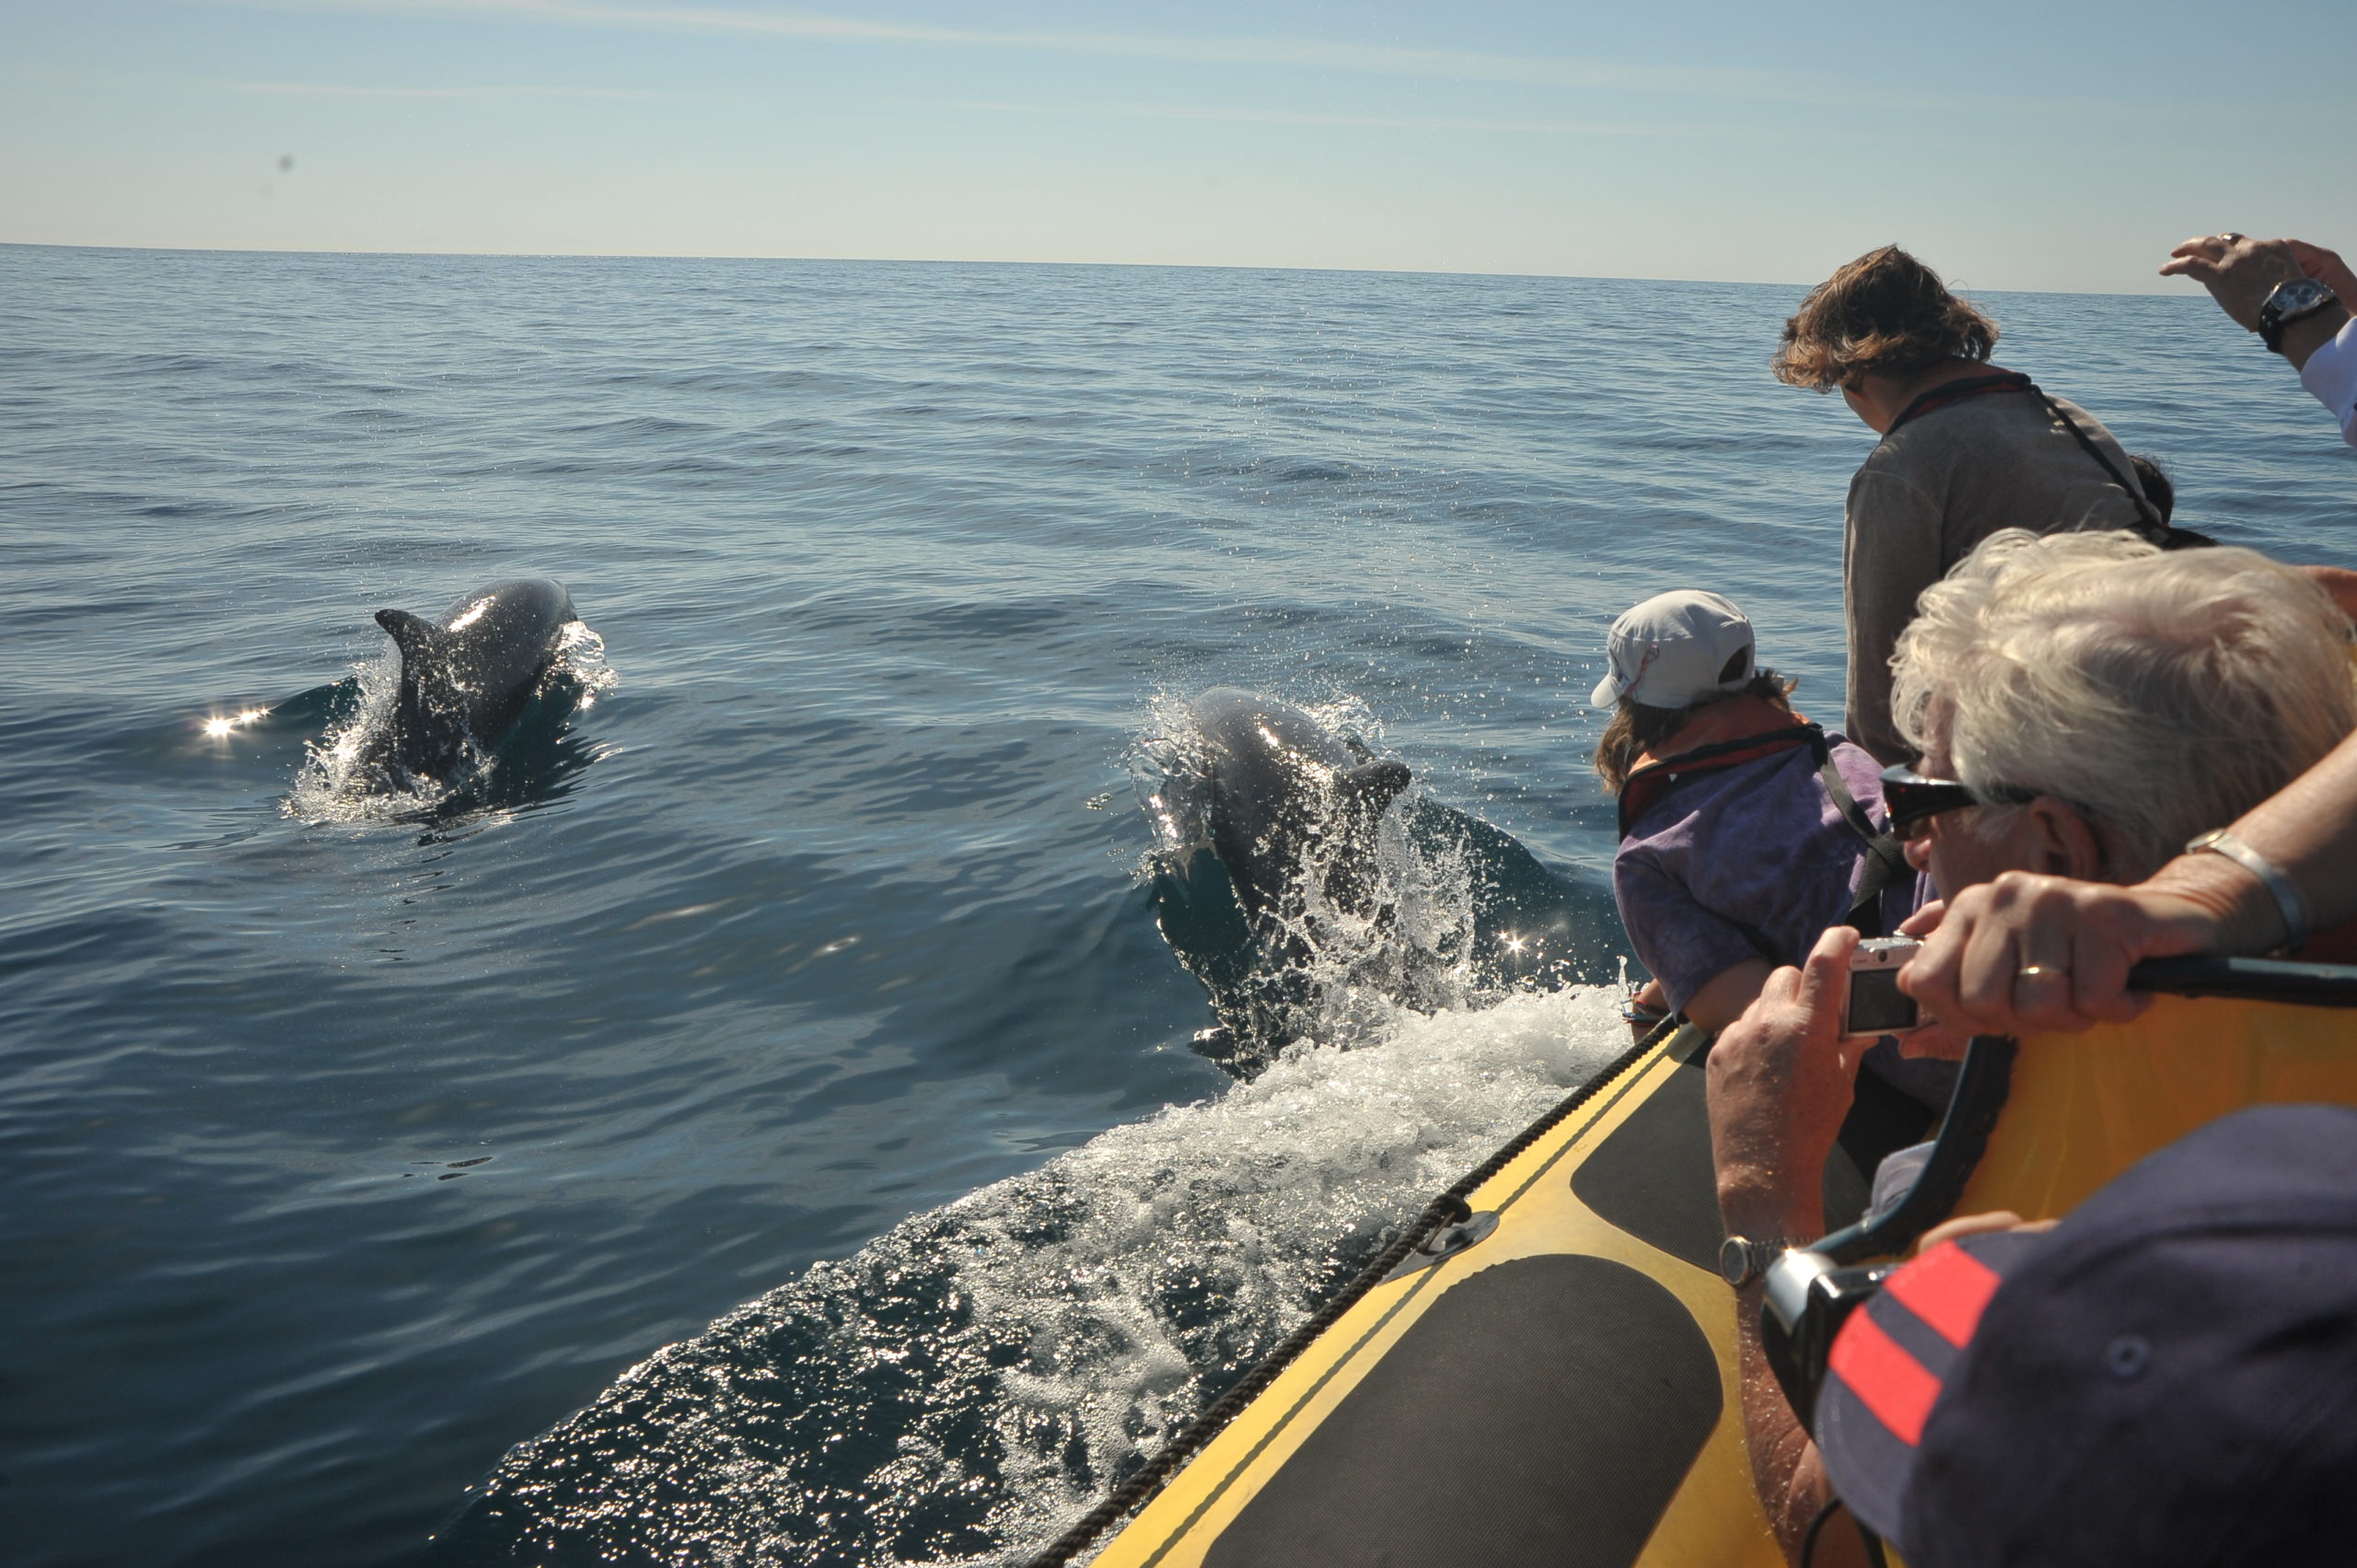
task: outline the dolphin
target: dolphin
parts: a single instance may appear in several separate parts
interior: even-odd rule
[[[1188,708],[1202,748],[1200,762],[1208,794],[1207,823],[1211,847],[1227,871],[1246,909],[1259,920],[1291,918],[1314,893],[1352,912],[1365,912],[1374,880],[1370,864],[1382,815],[1412,781],[1410,769],[1399,761],[1376,759],[1362,746],[1338,737],[1300,708],[1234,688],[1214,688],[1197,697]]]
[[[496,583],[462,596],[433,621],[397,609],[379,610],[374,618],[397,645],[401,665],[399,687],[389,716],[363,744],[358,760],[365,770],[400,788],[414,787],[416,782],[447,780],[476,753],[494,746],[520,717],[555,660],[566,626],[578,619],[565,587],[547,579],[518,579]]]
[[[1178,959],[1207,987],[1219,1024],[1195,1036],[1194,1048],[1241,1076],[1250,1075],[1315,1023],[1336,971],[1374,952],[1380,968],[1389,918],[1376,858],[1384,815],[1412,779],[1404,763],[1377,759],[1354,738],[1339,737],[1297,706],[1231,687],[1206,691],[1188,705],[1186,733],[1147,806],[1163,822],[1164,847],[1153,880],[1156,923]]]
[[[1616,922],[1609,890],[1560,876],[1504,831],[1411,788],[1411,770],[1327,728],[1301,707],[1234,688],[1215,688],[1187,705],[1191,736],[1146,804],[1164,822],[1153,888],[1157,923],[1175,955],[1209,990],[1219,1026],[1196,1037],[1196,1048],[1240,1074],[1258,1070],[1290,1039],[1333,1023],[1335,998],[1356,991],[1426,1012],[1505,988],[1603,979]],[[1408,914],[1380,857],[1387,820],[1409,878],[1461,887],[1463,904],[1436,910],[1426,889]]]

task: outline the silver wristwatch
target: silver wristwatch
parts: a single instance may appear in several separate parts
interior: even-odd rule
[[[1790,1243],[1783,1240],[1754,1240],[1732,1235],[1722,1242],[1718,1254],[1718,1271],[1730,1286],[1740,1289],[1762,1276],[1774,1260],[1789,1249]]]
[[[2257,330],[2270,351],[2280,353],[2282,331],[2290,325],[2340,302],[2334,291],[2316,279],[2301,278],[2282,283],[2273,289],[2259,310]]]
[[[2274,897],[2286,929],[2283,949],[2296,948],[2305,938],[2309,931],[2305,902],[2296,886],[2283,871],[2224,828],[2199,834],[2186,843],[2184,854],[2215,853],[2230,859],[2257,877]]]

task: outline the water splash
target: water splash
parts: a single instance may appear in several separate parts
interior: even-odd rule
[[[284,816],[308,822],[414,822],[480,807],[518,804],[566,768],[556,749],[567,724],[619,684],[620,675],[606,662],[604,639],[577,620],[563,627],[554,657],[523,714],[505,738],[467,737],[463,761],[441,779],[405,774],[397,779],[364,760],[369,742],[390,720],[401,677],[401,655],[392,647],[355,665],[347,693],[339,694],[322,736],[307,746],[306,760],[281,807]]]
[[[1584,988],[1514,997],[1480,1012],[1399,1013],[1349,1050],[1306,1041],[1225,1096],[1110,1131],[1044,1167],[904,1223],[847,1260],[828,1262],[632,1369],[589,1409],[509,1455],[441,1543],[457,1562],[783,1565],[1015,1564],[1101,1498],[1288,1333],[1385,1244],[1396,1225],[1626,1047],[1612,992]]]
[[[1158,923],[1175,955],[1208,989],[1220,1026],[1198,1038],[1197,1048],[1239,1074],[1249,1074],[1292,1040],[1309,1037],[1345,1041],[1387,1028],[1399,1007],[1422,1012],[1484,1006],[1522,991],[1604,979],[1616,924],[1605,889],[1585,889],[1548,870],[1509,836],[1412,786],[1383,813],[1371,837],[1343,819],[1352,804],[1329,791],[1281,896],[1248,912],[1213,845],[1211,774],[1216,758],[1189,703],[1166,695],[1155,702],[1148,729],[1131,752],[1131,772],[1151,841],[1136,874],[1154,888]],[[1383,735],[1378,722],[1353,698],[1303,710],[1361,762],[1375,759]]]

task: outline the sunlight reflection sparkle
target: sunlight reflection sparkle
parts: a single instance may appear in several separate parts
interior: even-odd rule
[[[272,711],[267,708],[249,708],[229,716],[213,716],[204,721],[202,731],[208,738],[225,738],[237,728],[250,725],[266,716]]]

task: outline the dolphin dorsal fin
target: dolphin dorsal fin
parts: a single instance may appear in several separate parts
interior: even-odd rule
[[[384,609],[376,612],[374,619],[394,640],[405,656],[429,645],[438,631],[432,623],[406,611],[396,609]]]
[[[1378,813],[1386,809],[1393,799],[1409,786],[1412,776],[1410,769],[1401,761],[1387,760],[1375,761],[1338,773],[1335,786],[1344,796]]]
[[[393,639],[401,654],[403,682],[406,687],[414,681],[423,667],[422,659],[440,635],[438,628],[422,618],[397,609],[384,609],[376,612],[374,619]]]

